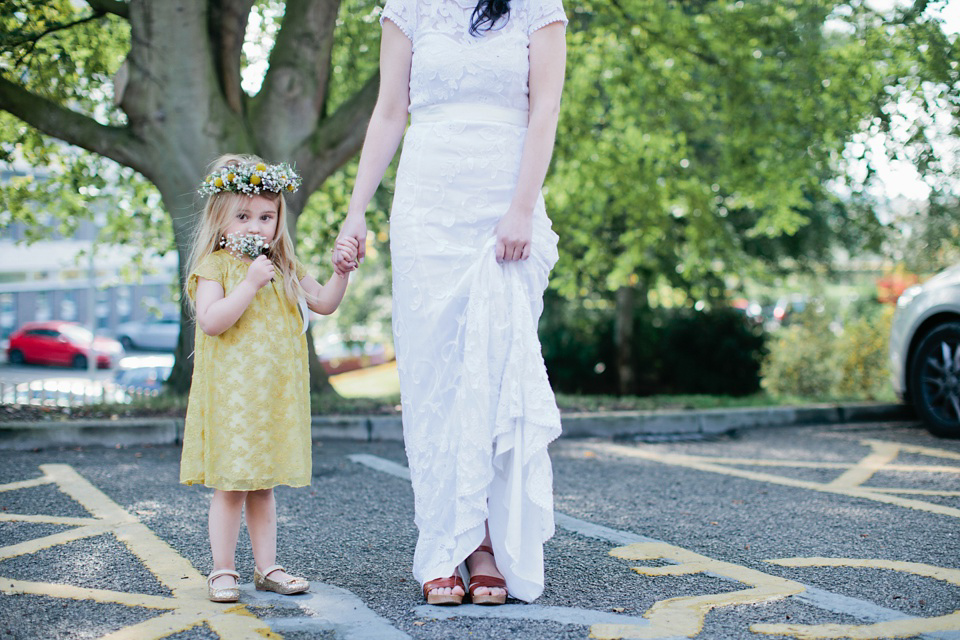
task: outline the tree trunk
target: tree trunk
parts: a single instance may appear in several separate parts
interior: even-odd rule
[[[634,327],[635,288],[629,286],[621,286],[616,293],[616,305],[615,336],[617,352],[617,362],[618,390],[620,395],[628,395],[635,394],[637,389],[637,378],[634,363],[634,351],[633,347]]]
[[[169,390],[179,395],[186,395],[190,388],[194,363],[193,354],[195,342],[195,325],[193,313],[184,295],[181,300],[181,313],[180,334],[174,354],[174,364],[166,384]]]

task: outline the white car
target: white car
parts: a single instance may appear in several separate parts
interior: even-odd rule
[[[169,351],[174,351],[177,345],[180,329],[180,316],[178,311],[165,313],[159,318],[152,318],[142,321],[136,321],[124,323],[118,326],[116,334],[118,340],[126,350],[137,349],[145,349]]]
[[[891,377],[894,390],[902,400],[912,403],[918,415],[932,433],[945,437],[960,438],[960,263],[940,273],[921,285],[910,287],[899,297],[892,325],[889,348]]]

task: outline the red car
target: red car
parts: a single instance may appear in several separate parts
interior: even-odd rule
[[[87,368],[91,352],[96,353],[98,368],[109,368],[116,365],[124,354],[121,344],[115,340],[98,336],[94,337],[89,330],[75,323],[59,321],[48,322],[30,322],[26,323],[9,336],[9,345],[7,349],[7,359],[10,364],[17,365],[26,363],[70,366],[81,369]]]

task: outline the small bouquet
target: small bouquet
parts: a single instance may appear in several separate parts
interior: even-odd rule
[[[264,253],[269,250],[269,245],[262,236],[255,234],[250,234],[230,233],[225,238],[221,238],[221,246],[234,253],[238,253],[242,255],[246,255],[253,259],[255,259]]]

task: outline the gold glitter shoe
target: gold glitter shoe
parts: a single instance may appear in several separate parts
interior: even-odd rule
[[[254,576],[254,584],[256,589],[262,591],[271,591],[279,594],[288,595],[300,593],[307,591],[310,585],[306,579],[299,577],[292,577],[284,581],[272,580],[268,576],[275,571],[286,571],[281,565],[274,565],[265,569],[262,573],[255,567]]]
[[[209,600],[216,602],[237,602],[239,598],[239,589],[238,584],[240,576],[236,571],[228,569],[222,569],[212,572],[207,578]],[[228,575],[233,577],[236,582],[233,587],[219,588],[213,586],[213,580],[224,575]]]

